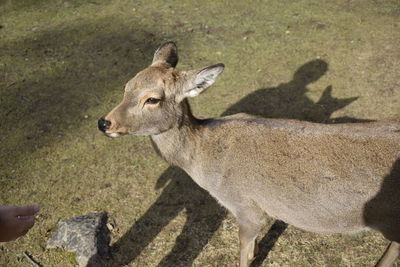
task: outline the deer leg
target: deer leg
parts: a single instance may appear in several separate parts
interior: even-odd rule
[[[254,242],[254,248],[253,252],[254,250],[253,257],[253,258],[257,257],[259,253],[259,244],[256,239]]]
[[[392,266],[398,257],[400,253],[400,244],[396,242],[392,241],[389,245],[384,253],[380,259],[375,266],[376,267],[388,267]]]
[[[263,225],[261,224],[259,225],[251,223],[247,221],[248,222],[239,222],[239,228],[240,250],[240,267],[248,267],[253,259],[254,257],[256,241],[255,240]]]

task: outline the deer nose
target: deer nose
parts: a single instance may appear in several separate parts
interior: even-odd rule
[[[98,127],[100,131],[105,132],[110,127],[111,123],[110,121],[103,119],[105,118],[100,118],[98,121]]]

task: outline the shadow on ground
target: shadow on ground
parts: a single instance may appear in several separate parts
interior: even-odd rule
[[[0,46],[2,57],[12,57],[12,64],[6,65],[0,70],[6,80],[0,84],[0,96],[2,103],[0,115],[3,132],[1,136],[2,140],[16,140],[12,142],[4,142],[0,151],[4,159],[0,164],[6,166],[19,166],[18,162],[20,158],[56,141],[67,134],[75,132],[82,125],[92,123],[95,132],[98,118],[84,117],[90,110],[110,102],[110,97],[115,91],[115,85],[124,83],[136,72],[145,67],[152,58],[147,58],[162,41],[153,34],[135,26],[123,27],[114,32],[110,25],[118,25],[114,18],[105,18],[94,23],[82,23],[78,25],[62,25],[48,31],[36,32],[26,37],[5,43]]]
[[[227,214],[226,210],[222,207],[205,191],[195,184],[187,174],[175,167],[169,167],[159,178],[155,188],[159,188],[167,184],[159,197],[143,216],[136,221],[123,237],[113,244],[111,249],[112,253],[110,262],[106,265],[111,267],[123,266],[129,263],[139,256],[142,251],[175,217],[181,210],[186,210],[187,220],[180,235],[177,239],[173,248],[162,260],[158,266],[190,266],[219,227]],[[313,60],[300,67],[295,73],[292,81],[282,84],[275,88],[267,88],[257,90],[230,107],[221,115],[228,115],[240,112],[271,118],[281,118],[305,120],[315,122],[331,123],[342,122],[361,122],[362,120],[346,117],[331,119],[331,114],[355,101],[357,97],[342,99],[332,97],[332,85],[326,88],[318,102],[314,102],[306,96],[307,85],[318,80],[328,69],[328,64],[321,60]],[[279,237],[283,233],[287,226],[284,222],[276,221],[259,244],[259,254],[252,264],[253,267],[260,266],[265,259]]]

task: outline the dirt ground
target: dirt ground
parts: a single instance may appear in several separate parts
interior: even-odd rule
[[[147,137],[126,137],[110,140],[97,130],[97,119],[113,108],[122,98],[124,84],[138,71],[150,64],[155,49],[165,41],[176,41],[180,55],[179,70],[197,68],[221,62],[226,65],[225,71],[214,86],[190,102],[195,114],[203,118],[242,112],[277,118],[291,118],[323,123],[354,122],[400,117],[400,2],[396,0],[340,0],[322,1],[312,0],[190,1],[120,0],[22,1],[0,0],[0,122],[1,126],[0,205],[38,204],[42,208],[35,227],[24,237],[14,242],[0,244],[0,266],[31,266],[22,253],[27,252],[43,266],[76,266],[75,254],[59,250],[45,250],[46,242],[60,219],[96,211],[107,211],[115,227],[112,232],[112,266],[237,266],[239,256],[238,227],[233,217],[183,172],[166,164],[154,153]],[[372,266],[383,252],[388,242],[378,233],[366,232],[350,235],[320,235],[306,232],[271,220],[260,237],[261,253],[252,266]]]

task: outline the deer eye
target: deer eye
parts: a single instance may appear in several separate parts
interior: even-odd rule
[[[149,98],[145,101],[145,104],[156,104],[160,102],[160,99],[155,98],[151,97]]]

